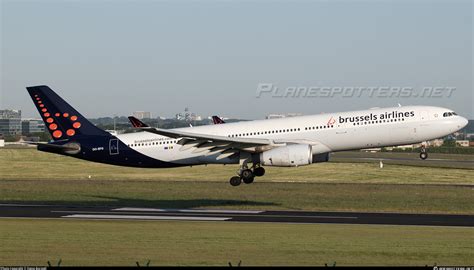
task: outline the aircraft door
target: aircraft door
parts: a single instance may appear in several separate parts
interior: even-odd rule
[[[119,153],[119,143],[118,139],[111,139],[109,142],[109,151],[110,155],[118,155]]]

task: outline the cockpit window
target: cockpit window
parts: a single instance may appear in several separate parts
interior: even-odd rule
[[[445,112],[444,114],[443,112],[443,117],[446,117],[455,116],[458,114],[454,112]]]

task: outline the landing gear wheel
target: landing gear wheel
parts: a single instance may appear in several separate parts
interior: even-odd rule
[[[425,152],[421,152],[420,155],[420,157],[422,160],[426,160],[428,158],[428,154]]]
[[[250,169],[246,169],[241,172],[242,181],[247,184],[253,183],[255,175],[254,174]]]
[[[264,175],[265,173],[265,169],[262,167],[258,167],[256,168],[255,168],[253,172],[255,176],[260,177]]]
[[[241,184],[242,180],[239,176],[235,176],[230,179],[230,184],[233,186],[239,186]]]
[[[428,157],[428,155],[427,150],[425,145],[422,145],[421,148],[420,157],[422,160],[426,160]]]
[[[253,176],[250,178],[243,178],[242,181],[246,184],[250,184],[254,182],[254,177]]]
[[[253,172],[249,169],[246,169],[242,171],[241,174],[241,175],[243,179],[249,179],[254,177],[254,176]]]

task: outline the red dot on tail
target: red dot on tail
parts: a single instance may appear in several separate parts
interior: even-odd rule
[[[62,136],[62,132],[59,130],[57,130],[53,132],[53,137],[58,138],[60,138]]]
[[[52,130],[56,130],[58,126],[55,124],[53,123],[49,125],[49,129]]]
[[[79,122],[75,122],[74,124],[73,122],[73,127],[77,129],[81,127],[81,123]]]
[[[64,117],[66,118],[70,116],[69,115],[68,113],[64,113],[63,116]]]
[[[74,136],[75,134],[75,130],[71,129],[68,129],[66,133],[67,133],[68,136]]]
[[[73,121],[75,121],[79,118],[76,116],[72,116],[69,118]]]
[[[50,113],[44,113],[44,117],[50,117]]]
[[[60,113],[56,113],[55,116],[58,117],[60,116]]]
[[[47,110],[48,109],[44,108],[43,107],[42,112],[47,112]]]
[[[46,121],[48,123],[53,123],[54,122],[53,118],[47,118]]]

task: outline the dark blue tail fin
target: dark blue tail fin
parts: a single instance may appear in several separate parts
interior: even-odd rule
[[[26,87],[45,124],[53,139],[56,140],[64,140],[84,135],[93,136],[110,136],[109,133],[97,127],[85,118],[51,89],[47,86],[36,86],[32,87]]]

